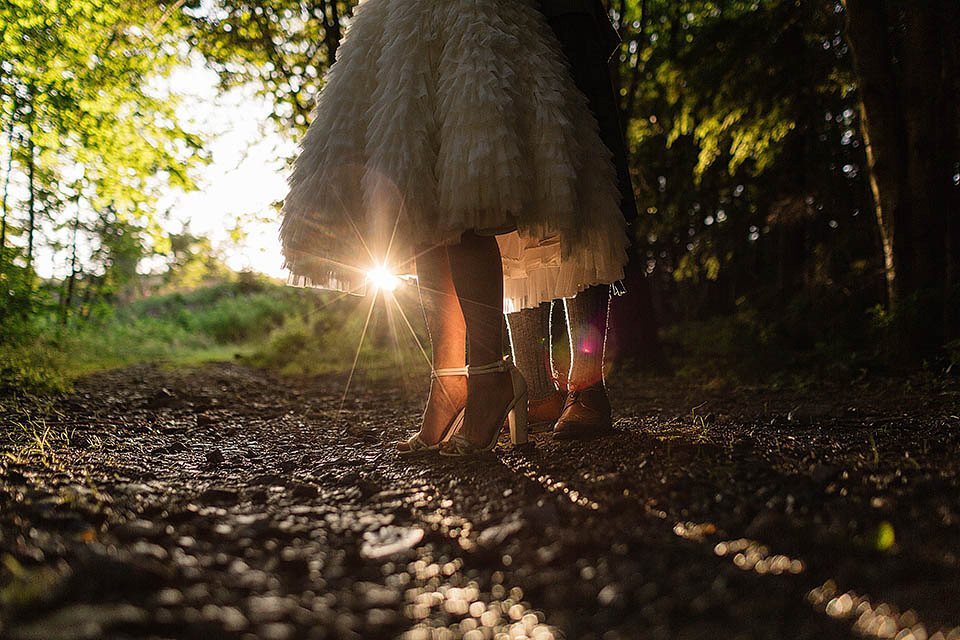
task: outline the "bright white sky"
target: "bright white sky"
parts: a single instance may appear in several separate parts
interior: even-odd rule
[[[161,93],[168,92],[181,97],[177,118],[186,131],[203,134],[207,149],[212,155],[212,162],[193,172],[198,189],[188,193],[176,188],[160,198],[155,212],[164,231],[179,233],[187,226],[192,234],[208,237],[231,269],[256,271],[285,279],[278,237],[279,214],[272,204],[284,198],[286,191],[287,162],[296,152],[296,142],[282,138],[268,119],[272,107],[267,100],[256,96],[254,86],[241,87],[220,95],[216,73],[204,67],[202,59],[198,58],[165,80],[159,79],[154,88]],[[69,270],[69,249],[55,250],[49,243],[40,241],[33,266],[41,277],[65,277]],[[67,247],[71,241],[69,228],[52,230],[47,223],[42,231],[44,238],[57,240]],[[10,192],[15,202],[26,200],[25,178],[14,174]],[[164,258],[147,258],[141,265],[141,272],[161,271],[164,267]],[[238,243],[231,238],[230,230],[239,225],[246,236]],[[81,262],[92,249],[84,242],[80,243]]]
[[[222,248],[229,266],[235,270],[250,269],[278,277],[284,277],[278,237],[278,212],[271,204],[285,197],[286,189],[287,161],[295,154],[296,144],[279,136],[268,120],[272,106],[266,99],[256,97],[254,87],[242,87],[218,96],[216,74],[198,62],[170,76],[170,91],[182,97],[181,122],[191,123],[188,128],[208,136],[212,163],[198,171],[198,191],[173,193],[159,202],[159,211],[170,210],[169,231],[179,231],[181,226],[188,225],[192,233],[210,238],[215,248]],[[241,215],[244,221],[241,227],[247,236],[238,247],[230,238],[229,232]]]

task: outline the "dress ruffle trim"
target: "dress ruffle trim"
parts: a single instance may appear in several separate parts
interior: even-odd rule
[[[504,265],[505,307],[508,311],[575,294],[589,285],[612,282],[622,277],[627,241],[611,154],[602,143],[585,98],[575,86],[551,29],[531,0],[367,0],[359,4],[325,82],[289,182],[280,235],[292,284],[363,293],[369,268],[408,262],[418,247],[456,243],[465,230],[516,229],[499,237]]]

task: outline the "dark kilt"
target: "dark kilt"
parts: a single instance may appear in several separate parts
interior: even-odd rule
[[[541,8],[558,39],[571,67],[575,83],[588,99],[590,108],[598,122],[600,137],[613,154],[621,196],[621,210],[627,222],[632,223],[637,217],[637,206],[628,168],[624,137],[617,100],[611,80],[608,60],[619,47],[620,40],[600,0],[540,0]]]

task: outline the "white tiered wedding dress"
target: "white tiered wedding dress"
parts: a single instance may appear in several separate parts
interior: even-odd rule
[[[503,259],[505,312],[572,295],[591,285],[613,282],[622,277],[627,241],[611,154],[602,143],[585,97],[575,86],[557,40],[533,0],[361,0],[347,28],[334,65],[329,69],[290,180],[290,189],[283,206],[280,235],[291,284],[364,293],[368,270],[385,264],[396,273],[412,273],[416,251],[439,244],[454,244],[465,230],[497,234]]]

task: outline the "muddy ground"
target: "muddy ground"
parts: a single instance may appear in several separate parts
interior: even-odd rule
[[[415,430],[424,389],[359,380],[339,411],[345,377],[284,378],[234,364],[212,364],[184,371],[149,365],[97,374],[80,381],[74,394],[43,400],[4,398],[0,415],[0,636],[11,640],[97,638],[606,638],[960,638],[960,384],[956,376],[865,380],[803,391],[711,390],[673,379],[636,378],[621,372],[613,382],[616,434],[586,442],[554,442],[544,434],[522,449],[508,447],[476,460],[398,459],[390,444]]]

